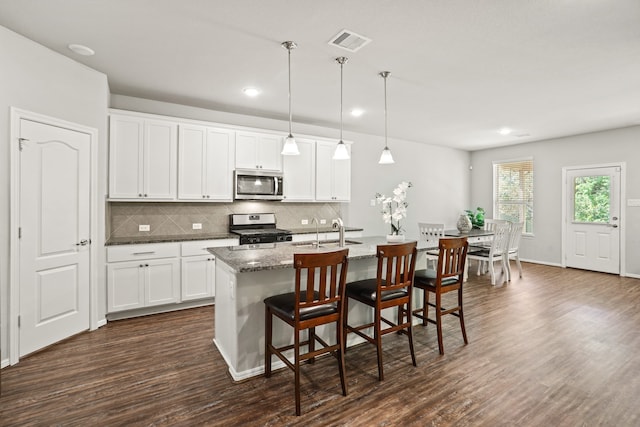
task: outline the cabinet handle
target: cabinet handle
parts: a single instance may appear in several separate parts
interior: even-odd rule
[[[210,197],[210,195],[205,196],[207,197],[208,200]]]
[[[202,198],[205,198],[205,195],[202,195]]]
[[[142,193],[139,193],[138,197],[139,195],[139,197],[143,197]]]
[[[148,196],[145,192],[144,197],[148,197]]]
[[[133,255],[144,255],[153,254],[156,252],[154,251],[147,251],[145,252],[134,252]]]
[[[141,264],[140,263],[139,268],[143,268],[144,266],[145,265]]]

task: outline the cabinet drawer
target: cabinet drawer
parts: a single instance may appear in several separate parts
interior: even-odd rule
[[[148,259],[178,257],[180,253],[180,243],[163,243],[161,244],[147,244],[131,245],[113,246],[107,247],[107,262],[115,262]]]
[[[185,242],[181,243],[181,256],[187,256],[210,255],[212,254],[206,248],[212,247],[216,247],[235,246],[239,244],[238,239],[225,239],[205,240]]]

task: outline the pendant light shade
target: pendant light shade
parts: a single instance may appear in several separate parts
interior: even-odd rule
[[[292,119],[291,96],[291,50],[295,49],[298,46],[292,41],[286,41],[281,44],[283,48],[287,49],[288,53],[288,91],[289,113],[289,133],[285,141],[281,155],[299,155],[300,153],[296,141],[292,134]]]
[[[379,164],[391,164],[395,163],[393,157],[389,148],[388,147],[388,134],[387,136],[388,129],[387,122],[388,124],[387,115],[387,78],[390,73],[391,72],[386,71],[378,73],[384,80],[384,105],[385,127],[385,146],[382,152],[379,160]]]
[[[340,139],[338,143],[334,152],[333,159],[336,160],[348,160],[350,157],[349,152],[346,145],[343,140],[343,65],[348,61],[348,57],[339,57],[335,59],[340,65]]]

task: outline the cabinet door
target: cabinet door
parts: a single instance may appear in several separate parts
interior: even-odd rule
[[[177,124],[172,122],[152,120],[145,120],[143,158],[144,162],[143,193],[145,198],[154,199],[175,199],[177,195]]]
[[[332,165],[333,161],[332,157],[335,149],[335,144],[323,141],[316,141],[316,200],[321,201],[332,201],[333,194],[332,191],[333,182]]]
[[[234,146],[235,136],[235,132],[223,129],[208,128],[207,135],[204,158],[206,162],[204,179],[205,185],[205,197],[207,200],[228,201],[233,201],[232,165],[231,160]]]
[[[350,168],[351,160],[333,160],[333,155],[337,142],[327,141],[316,141],[316,201],[350,201]],[[347,143],[347,148],[350,153],[350,147]]]
[[[261,169],[273,171],[282,171],[282,157],[281,153],[282,149],[282,137],[274,135],[259,135],[257,147],[258,152],[257,155],[258,161]]]
[[[144,262],[121,262],[107,265],[107,311],[108,313],[144,307]]]
[[[210,297],[214,296],[215,282],[215,257],[212,255],[206,255],[202,256],[183,257],[181,273],[182,277],[181,286],[181,300],[185,301]]]
[[[242,132],[238,132],[236,136],[235,161],[235,165],[236,169],[259,169],[259,166],[257,158],[257,146],[258,140],[256,134]]]
[[[272,171],[282,171],[282,157],[281,153],[282,137],[276,135],[245,132],[238,132],[236,135],[236,154],[235,165],[236,169],[260,169]]]
[[[142,167],[144,122],[142,119],[131,117],[112,115],[110,119],[109,168],[109,198],[132,198],[137,199],[143,197],[143,174]]]
[[[206,198],[205,193],[205,171],[206,165],[205,148],[207,136],[207,128],[202,126],[184,125],[179,125],[179,132],[178,145],[179,149],[178,156],[178,198],[182,200],[202,200]]]
[[[315,197],[315,140],[297,139],[297,143],[300,153],[298,156],[283,156],[284,188],[284,201],[313,201]]]
[[[159,305],[179,302],[180,294],[180,282],[179,263],[177,259],[162,259],[158,260],[150,260],[145,262],[144,275],[145,275],[144,288],[145,306]]]
[[[350,201],[351,159],[345,160],[332,160],[333,164],[333,169],[332,173],[333,181],[333,201]],[[347,148],[350,154],[351,152],[351,148],[349,144],[347,144]]]

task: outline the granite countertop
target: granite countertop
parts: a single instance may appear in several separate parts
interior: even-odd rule
[[[219,260],[227,264],[234,272],[239,273],[287,268],[291,268],[293,264],[293,254],[298,253],[313,253],[331,251],[342,249],[338,247],[335,240],[330,240],[323,247],[317,248],[310,246],[309,242],[271,244],[257,248],[247,248],[252,245],[229,247],[211,248],[207,249]],[[385,236],[372,236],[374,237],[346,238],[347,244],[345,248],[349,249],[349,260],[374,258],[376,254],[376,245],[387,244]],[[427,242],[418,240],[418,250],[423,252],[434,247]]]
[[[149,235],[149,236],[122,237],[110,238],[105,242],[105,246],[117,245],[140,244],[174,242],[205,240],[228,239],[238,238],[239,235],[223,232],[221,233],[193,234],[194,235],[184,234],[180,235],[160,236]],[[289,229],[294,234],[315,234],[317,229],[313,228],[309,228]],[[336,232],[338,231],[327,227],[318,229],[318,233]],[[345,227],[345,232],[358,231],[363,231],[363,228],[351,227]]]
[[[239,237],[236,235],[224,232],[226,233],[215,233],[197,234],[189,235],[189,234],[157,236],[150,235],[148,236],[122,237],[110,238],[105,242],[105,246],[116,245],[139,244],[155,243],[174,242],[205,240],[230,239]]]
[[[316,230],[315,225],[313,227],[297,228],[289,228],[288,230],[293,234],[315,234]],[[331,228],[331,226],[323,225],[318,228],[318,233],[338,232],[338,230]],[[345,232],[363,231],[363,228],[345,226]]]

